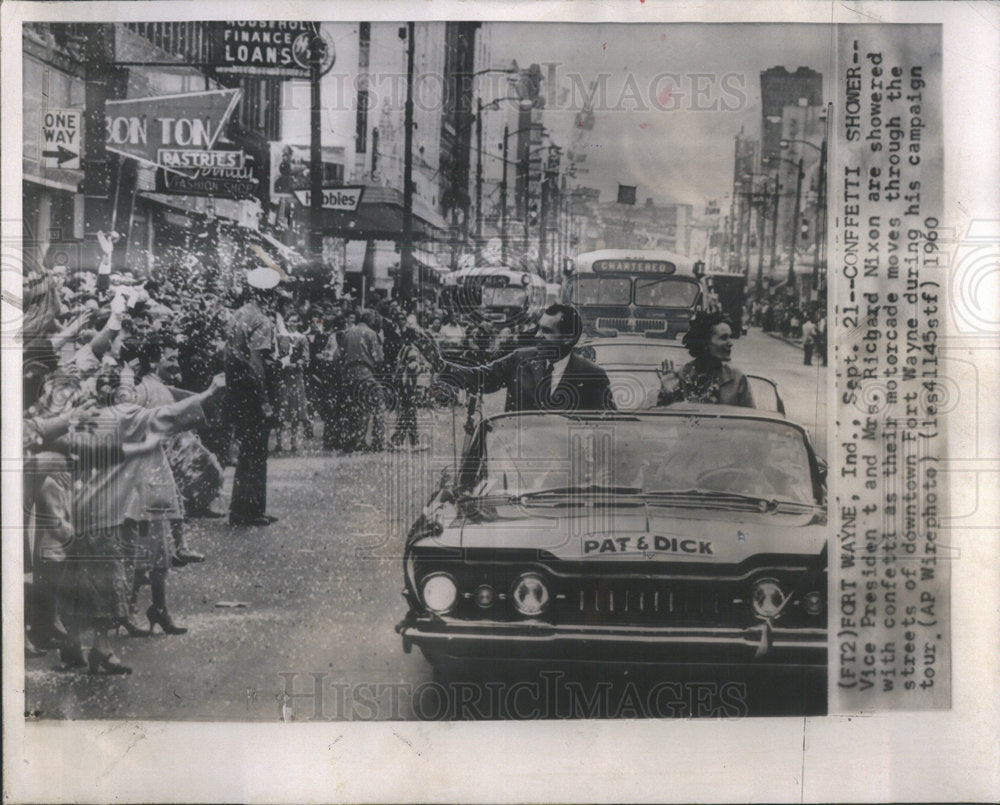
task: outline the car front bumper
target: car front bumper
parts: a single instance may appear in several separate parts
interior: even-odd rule
[[[746,628],[718,627],[645,627],[582,625],[555,625],[533,622],[459,621],[410,614],[397,628],[407,654],[415,644],[430,660],[530,660],[566,662],[695,663],[827,667],[827,634],[825,629],[797,629],[776,627],[763,623]]]

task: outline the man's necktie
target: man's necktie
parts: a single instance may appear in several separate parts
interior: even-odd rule
[[[542,359],[541,364],[541,371],[536,394],[540,407],[548,407],[550,403],[553,372],[553,365],[551,361]]]

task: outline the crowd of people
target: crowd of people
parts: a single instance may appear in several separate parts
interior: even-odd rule
[[[605,374],[571,353],[582,328],[576,310],[555,305],[539,321],[494,326],[480,318],[440,307],[432,297],[405,303],[369,293],[367,299],[304,288],[282,276],[277,266],[246,272],[220,269],[187,250],[161,249],[157,261],[142,270],[110,271],[111,239],[100,238],[107,257],[98,271],[73,271],[51,260],[26,271],[23,302],[24,490],[27,651],[36,656],[57,648],[63,667],[116,675],[130,672],[111,649],[110,633],[123,630],[133,636],[184,633],[168,611],[168,581],[171,569],[199,564],[206,558],[186,543],[186,521],[227,516],[216,507],[225,466],[236,465],[229,515],[231,526],[263,526],[277,520],[266,511],[267,454],[297,452],[301,445],[335,454],[423,449],[417,424],[418,407],[460,405],[464,394],[508,387],[508,408],[549,407],[563,397],[586,408],[614,408]],[[743,376],[729,365],[732,330],[727,320],[701,317],[685,341],[695,360],[678,372],[659,404],[685,399],[753,405]],[[825,321],[784,305],[754,304],[748,313],[754,323],[803,338],[806,364],[815,352],[825,364]],[[548,339],[556,352],[547,357],[522,348]],[[149,607],[138,604],[149,586]],[[274,281],[252,280],[261,270]],[[92,634],[89,656],[82,648]]]
[[[822,366],[827,366],[827,334],[825,310],[825,303],[815,303],[807,309],[791,301],[779,297],[750,302],[746,319],[752,324],[759,327],[766,333],[777,333],[787,338],[800,339],[804,350],[804,365],[812,365],[813,354],[818,357]]]
[[[186,631],[171,618],[166,592],[170,569],[201,563],[205,557],[185,544],[185,522],[197,517],[224,517],[215,507],[225,467],[235,463],[248,440],[234,406],[240,380],[227,362],[238,312],[252,290],[243,272],[222,271],[184,250],[162,249],[156,262],[144,269],[110,271],[111,239],[100,238],[107,257],[98,272],[71,269],[49,258],[25,271],[23,309],[24,528],[26,585],[26,652],[35,657],[57,649],[63,668],[113,674],[130,672],[112,650],[109,636],[116,631],[144,637],[158,628],[168,635]],[[487,359],[515,346],[522,334],[515,328],[497,332],[482,322],[460,321],[428,299],[405,305],[369,294],[369,298],[299,291],[295,282],[281,282],[265,306],[269,337],[262,354],[266,363],[264,452],[295,452],[308,440],[317,440],[313,422],[322,421],[321,449],[342,454],[418,447],[417,406],[456,403],[456,398],[434,400],[430,361],[416,343],[418,333],[430,332],[454,358],[470,350]],[[387,409],[396,408],[395,430],[387,432]],[[148,609],[139,605],[145,587],[151,589]],[[83,648],[92,634],[89,655]]]

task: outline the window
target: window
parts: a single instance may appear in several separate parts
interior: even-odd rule
[[[628,277],[612,278],[585,277],[581,276],[571,279],[571,299],[574,304],[581,305],[602,305],[621,306],[628,305],[631,300],[631,281]]]
[[[699,293],[699,287],[697,283],[677,278],[636,278],[635,300],[636,306],[655,307],[680,307],[687,308],[693,306]]]

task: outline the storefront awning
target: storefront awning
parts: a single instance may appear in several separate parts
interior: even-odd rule
[[[403,198],[401,192],[393,188],[366,186],[357,212],[323,210],[323,228],[329,234],[349,239],[366,240],[401,240],[403,233]],[[412,222],[413,240],[437,239],[447,228],[446,221],[421,199],[414,197]],[[296,217],[304,223],[308,222],[309,208],[297,203],[295,210]]]

